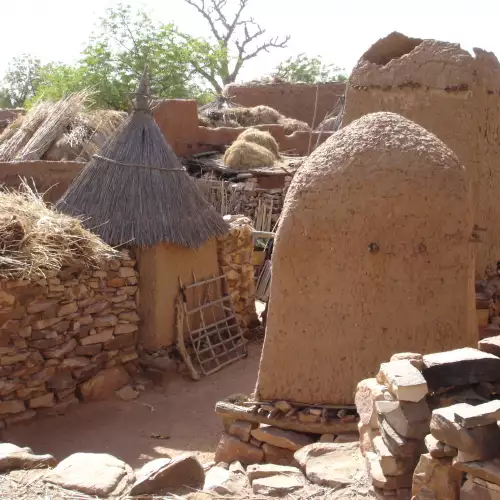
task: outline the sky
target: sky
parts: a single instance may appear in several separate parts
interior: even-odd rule
[[[372,43],[393,31],[420,38],[432,38],[459,43],[466,51],[476,47],[495,52],[500,58],[500,35],[497,30],[500,19],[500,0],[411,0],[284,0],[251,0],[248,11],[267,31],[269,35],[292,35],[287,49],[277,49],[250,62],[241,74],[240,80],[248,80],[268,74],[282,60],[300,53],[321,56],[325,63],[334,63],[349,72],[362,54]],[[119,0],[0,0],[2,4],[2,46],[0,52],[0,79],[6,70],[9,60],[24,53],[30,53],[45,62],[54,61],[70,63],[77,59],[97,21],[107,8],[117,4]],[[124,0],[130,5],[147,8],[155,19],[161,22],[174,22],[183,30],[195,35],[206,36],[208,32],[204,20],[182,0]],[[232,4],[238,0],[227,0]]]

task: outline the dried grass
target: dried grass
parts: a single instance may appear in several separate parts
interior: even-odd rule
[[[238,170],[248,170],[261,167],[270,167],[274,165],[275,159],[275,155],[270,151],[264,147],[252,142],[248,142],[245,140],[237,140],[228,148],[224,156],[224,163],[229,167]]]
[[[38,129],[46,119],[52,109],[53,104],[46,102],[42,102],[32,108],[26,117],[19,117],[3,132],[8,137],[1,142],[0,151],[0,161],[10,161],[14,160],[19,152],[32,138]]]
[[[101,260],[113,255],[114,251],[95,235],[83,228],[80,220],[57,212],[46,205],[39,194],[29,187],[24,179],[18,191],[11,190],[4,188],[0,190],[0,277],[5,278],[39,279],[48,271],[58,271],[65,264],[79,263],[91,267],[96,266]]]
[[[274,138],[269,132],[260,130],[255,128],[248,128],[238,136],[238,140],[243,140],[257,144],[267,149],[272,152],[276,159],[280,159],[279,151],[279,147],[277,142]]]
[[[305,122],[298,120],[284,117],[280,120],[280,124],[283,125],[284,129],[286,135],[290,135],[297,131],[311,132],[312,130],[310,126]]]
[[[25,114],[19,114],[13,121],[8,124],[0,135],[0,145],[9,140],[17,131],[22,125],[25,118]]]
[[[90,95],[88,91],[84,91],[70,95],[63,99],[52,105],[45,120],[36,130],[31,138],[16,156],[16,159],[22,161],[31,161],[41,159],[51,146],[66,130],[76,115],[83,110],[86,103]]]

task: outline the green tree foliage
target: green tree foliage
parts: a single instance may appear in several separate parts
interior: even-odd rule
[[[348,80],[342,69],[333,64],[324,64],[320,57],[310,57],[303,53],[294,57],[290,57],[276,67],[271,76],[275,79],[296,83],[309,83],[342,82]]]
[[[1,96],[3,104],[9,107],[19,107],[23,105],[26,100],[32,98],[35,94],[40,81],[39,77],[41,64],[39,60],[28,54],[24,54],[14,58],[9,64],[3,80],[3,85],[1,91]]]

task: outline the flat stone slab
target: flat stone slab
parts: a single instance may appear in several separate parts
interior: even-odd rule
[[[353,472],[363,466],[359,458],[359,443],[315,443],[301,449],[295,453],[295,459],[308,479],[313,483],[318,485],[330,487],[344,487],[352,484],[355,480]]]
[[[431,433],[437,440],[457,449],[468,457],[468,460],[488,460],[500,456],[500,429],[496,423],[470,429],[466,428],[455,422],[455,414],[469,409],[470,405],[463,403],[444,408],[441,408],[433,411],[430,426]]]
[[[372,485],[377,488],[387,490],[396,490],[402,488],[410,488],[412,484],[412,473],[410,472],[394,476],[384,474],[381,464],[381,458],[375,453],[371,452],[367,452],[365,456],[367,469],[372,482]]]
[[[424,368],[422,373],[431,391],[444,387],[471,385],[477,383],[494,381],[499,378],[500,368],[500,359],[492,354],[468,347],[450,351],[426,355],[423,358],[424,364]]]
[[[47,467],[54,467],[57,463],[56,459],[50,455],[34,455],[31,449],[27,447],[22,448],[10,443],[0,443],[0,473],[15,470],[22,470],[37,469]]]
[[[275,475],[275,476],[266,477],[254,480],[252,486],[253,494],[275,497],[281,497],[292,493],[304,487],[304,481],[294,476]]]
[[[271,464],[255,464],[247,467],[246,473],[249,480],[252,485],[254,480],[277,475],[285,475],[289,477],[296,477],[302,481],[305,479],[301,471],[295,467]]]
[[[492,337],[489,337],[479,341],[478,346],[479,350],[496,356],[500,356],[500,335]]]
[[[246,443],[235,437],[225,433],[221,437],[220,441],[215,453],[215,462],[220,462],[231,463],[235,461],[239,461],[244,464],[250,464],[262,462],[264,458],[264,453],[262,449],[250,443]]]
[[[214,466],[205,474],[204,490],[216,493],[220,495],[228,495],[245,497],[246,490],[251,486],[244,472],[242,473],[229,470],[219,466]]]
[[[500,400],[494,400],[477,406],[468,405],[459,407],[455,412],[455,421],[462,426],[468,428],[472,428],[487,425],[493,423],[495,423],[500,420]]]
[[[376,380],[387,386],[391,393],[395,395],[398,400],[402,401],[417,402],[421,400],[427,395],[428,391],[427,383],[422,374],[407,358],[386,363],[382,363]]]
[[[262,425],[262,426],[251,431],[251,435],[257,440],[282,448],[294,451],[296,451],[303,447],[313,443],[315,441],[308,436],[294,431],[282,429],[277,427]]]
[[[401,459],[411,459],[420,454],[423,450],[424,446],[422,441],[418,440],[409,439],[399,435],[388,423],[385,419],[382,419],[380,427],[380,434],[386,445],[394,456]]]
[[[90,495],[105,497],[118,495],[122,493],[134,479],[134,475],[132,469],[124,462],[108,454],[81,453],[77,453],[68,457],[57,465],[54,469],[45,476],[45,480],[50,483],[58,485],[66,489],[78,491]]]
[[[458,460],[454,460],[453,465],[454,468],[469,475],[494,484],[500,487],[500,459],[493,459],[486,461],[482,461],[462,462]]]
[[[388,392],[387,387],[381,384],[379,384],[375,378],[371,378],[360,381],[357,386],[355,397],[355,403],[357,411],[360,417],[360,422],[365,425],[369,425],[374,429],[378,428],[379,424],[378,423],[375,405],[376,401],[380,401],[386,399],[392,399]]]
[[[412,468],[415,464],[413,460],[405,461],[397,458],[393,455],[384,442],[381,436],[376,436],[373,440],[374,451],[378,456],[380,467],[384,475],[391,476],[400,475],[412,471]]]
[[[457,449],[437,440],[432,434],[428,434],[425,438],[424,442],[429,453],[431,457],[439,459],[442,458],[451,458],[455,457],[459,453]]]

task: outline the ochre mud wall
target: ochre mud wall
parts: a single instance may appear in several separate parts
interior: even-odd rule
[[[225,95],[229,96],[237,103],[246,107],[251,107],[259,105],[266,105],[275,109],[285,116],[303,121],[315,127],[333,110],[338,100],[345,93],[346,83],[324,83],[319,85],[311,84],[278,84],[244,85],[231,84],[224,88]],[[318,94],[316,118],[313,125],[316,98]]]
[[[500,64],[493,54],[474,48],[475,57],[455,44],[429,40],[412,39],[398,33],[393,33],[372,46],[361,58],[351,75],[346,95],[346,105],[343,126],[364,115],[377,111],[390,111],[398,113],[416,122],[436,135],[454,151],[466,168],[472,184],[475,224],[487,231],[481,232],[482,242],[476,245],[476,275],[481,277],[487,264],[496,260],[500,252],[500,231],[496,230],[500,214],[500,204],[497,199],[500,188],[500,171],[498,167],[500,116]]]
[[[381,362],[388,361],[394,352],[408,351],[426,353],[477,344],[474,308],[473,252],[471,248],[472,214],[469,186],[464,168],[450,150],[434,136],[418,125],[392,113],[378,113],[366,116],[339,131],[309,157],[295,176],[287,195],[272,259],[273,273],[267,328],[256,390],[258,401],[282,399],[305,403],[352,404],[356,382],[375,375]]]
[[[136,251],[139,264],[139,272],[144,274],[144,279],[140,281],[139,296],[139,314],[142,320],[139,341],[144,348],[153,351],[161,347],[166,347],[175,343],[175,302],[180,292],[179,276],[185,286],[193,283],[193,271],[197,281],[220,275],[217,251],[217,243],[215,239],[211,239],[198,249],[191,249],[174,245],[164,244]],[[194,294],[188,291],[187,297],[189,310],[197,305]],[[192,315],[189,320],[193,330],[201,325],[196,320],[197,315]],[[204,311],[208,318],[212,319],[212,311],[208,309]]]
[[[161,100],[154,109],[154,118],[162,131],[167,141],[172,147],[177,155],[186,156],[205,151],[210,151],[231,144],[245,128],[209,128],[198,125],[198,112],[197,103],[193,100],[177,100]],[[281,151],[302,156],[306,155],[315,148],[319,137],[320,143],[325,141],[332,133],[323,132],[322,134],[298,131],[286,136],[283,125],[262,125],[255,128],[263,130],[268,130],[278,143]]]
[[[74,162],[29,161],[31,162],[0,162],[0,184],[13,188],[17,188],[20,184],[22,178],[27,179],[30,185],[34,185],[39,192],[44,194],[44,200],[51,203],[55,203],[67,189],[75,177],[78,175],[85,165],[84,163]]]

